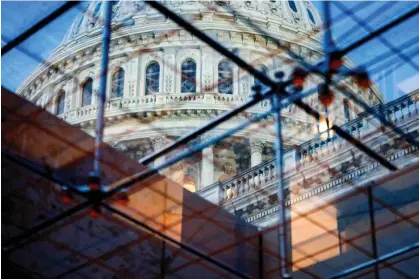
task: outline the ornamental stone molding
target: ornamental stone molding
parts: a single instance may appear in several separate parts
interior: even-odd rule
[[[249,147],[251,153],[262,153],[263,149],[265,145],[265,142],[261,140],[252,138],[250,138],[249,141],[250,146]]]
[[[119,98],[108,98],[105,104],[105,134],[110,141],[118,141],[117,148],[135,158],[140,158],[169,144],[172,138],[179,137],[199,127],[226,112],[250,100],[251,88],[254,84],[253,76],[233,65],[232,73],[234,90],[232,95],[218,93],[218,63],[225,58],[212,49],[141,1],[115,1],[112,23],[113,28],[109,56],[110,61],[107,92],[111,90],[113,70],[119,67],[125,69],[123,96]],[[291,7],[289,1],[161,1],[169,8],[188,19],[193,18],[195,26],[235,52],[246,62],[257,67],[265,66],[268,70],[268,76],[273,77],[276,71],[284,71],[287,76],[291,73],[290,59],[278,45],[273,38],[314,64],[321,60],[323,55],[318,33],[322,18],[310,1],[294,1],[296,12]],[[99,2],[88,2],[85,11],[77,16],[63,41],[46,61],[31,74],[17,91],[17,93],[54,113],[58,91],[65,90],[65,110],[58,117],[93,134],[97,113],[97,96],[99,87],[101,44],[101,30],[103,23],[103,7],[91,18]],[[206,147],[202,152],[206,159],[196,162],[196,181],[202,191],[208,188],[215,193],[215,202],[224,202],[227,207],[234,201],[247,220],[258,220],[257,214],[274,212],[276,204],[271,200],[255,200],[255,191],[262,188],[273,197],[276,192],[275,160],[263,155],[264,146],[270,146],[275,139],[271,128],[274,121],[271,114],[257,124],[267,128],[257,130],[258,134],[249,134],[250,130],[237,132],[234,136],[238,140],[222,150],[213,146]],[[286,186],[292,193],[293,202],[305,195],[342,185],[341,177],[337,173],[344,172],[343,176],[348,177],[358,172],[367,174],[376,163],[356,152],[350,153],[348,144],[335,137],[329,140],[315,138],[311,128],[317,125],[298,108],[292,105],[283,109],[282,121],[284,135],[293,135],[292,141],[285,145],[298,145],[300,151],[287,150],[284,158],[287,175]],[[264,100],[199,138],[205,142],[243,121],[270,110],[270,100]],[[181,93],[181,64],[186,59],[192,59],[196,64],[196,93]],[[339,84],[350,89],[371,106],[385,101],[375,84],[365,91],[359,90],[349,79]],[[370,144],[381,154],[394,158],[400,154],[402,159],[413,152],[385,139],[383,143],[378,140]],[[357,138],[370,131],[365,123],[354,119],[346,123],[338,106],[329,109],[336,112],[334,123],[340,125],[345,123]],[[146,68],[152,62],[159,63],[158,92],[146,95]],[[89,77],[93,79],[92,105],[82,106],[82,84]],[[182,182],[186,169],[180,164],[165,172]],[[302,100],[317,110],[323,110],[315,94]],[[402,112],[413,98],[397,105],[399,109],[390,106],[392,121],[396,118],[396,110]],[[266,31],[267,35],[258,34],[248,26],[249,19]],[[328,160],[328,169],[318,170],[318,163]],[[320,80],[313,79],[308,81],[307,88],[313,88]],[[417,114],[417,106],[399,122]],[[344,58],[344,64],[349,68],[356,67],[348,58]],[[164,161],[166,156],[162,156],[153,162],[157,166]],[[236,174],[239,165],[245,169]],[[314,22],[309,18],[308,9],[314,18]],[[223,183],[216,182],[220,177]]]

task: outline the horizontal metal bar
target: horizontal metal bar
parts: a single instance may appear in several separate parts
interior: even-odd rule
[[[163,239],[168,242],[180,247],[184,250],[211,263],[224,270],[240,278],[250,279],[252,277],[227,265],[204,254],[192,247],[174,239],[155,229],[143,222],[139,221],[131,216],[122,212],[115,208],[105,203],[101,203],[102,206],[111,212],[122,217],[127,220],[145,229],[151,233]]]
[[[54,20],[73,7],[79,4],[79,1],[67,1],[67,2],[35,24],[27,30],[22,33],[17,37],[4,46],[1,50],[1,57],[17,46],[50,23]]]
[[[409,252],[419,248],[419,242],[417,242],[413,244],[397,250],[393,252],[389,253],[377,258],[378,259],[368,261],[364,263],[345,270],[330,277],[327,278],[329,279],[334,279],[341,278],[348,275],[352,274],[361,270],[375,265],[393,258]]]

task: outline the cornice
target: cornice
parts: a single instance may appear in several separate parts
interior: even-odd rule
[[[69,65],[73,66],[75,61],[87,61],[99,58],[100,50],[100,37],[96,36],[92,38],[86,35],[83,42],[70,45],[60,48],[59,55],[52,55],[44,64],[49,64],[49,67],[39,66],[25,81],[18,89],[16,93],[20,94],[28,88],[30,88],[32,83],[37,84],[37,79],[42,77],[44,83],[46,79],[51,80],[57,71],[66,71]],[[166,25],[159,29],[154,26],[146,27],[130,28],[129,33],[122,30],[114,33],[111,43],[110,52],[112,57],[117,50],[126,55],[127,52],[135,52],[136,47],[140,46],[144,47],[146,46],[154,49],[160,47],[174,47],[172,43],[179,42],[181,47],[185,41],[198,45],[203,44],[180,36],[181,29],[175,30],[176,36],[171,36],[170,40],[164,37],[159,36],[159,34],[173,31],[173,25],[169,30]],[[227,42],[240,46],[252,45],[262,47],[257,42],[256,38],[263,38],[265,42],[262,48],[267,50],[274,45],[268,43],[269,39],[255,32],[245,31],[227,26],[223,23],[219,24],[209,24],[205,23],[204,26],[198,26],[202,30],[208,32],[212,31],[219,32],[228,32]],[[310,47],[308,41],[303,45],[299,44],[295,44],[285,38],[281,39],[285,43],[304,48],[309,52],[320,52],[319,47]],[[241,42],[231,40],[231,33],[243,34],[247,34],[247,37],[241,36]],[[285,33],[276,32],[271,34],[277,38],[283,38]],[[250,34],[253,37],[253,41],[244,41]],[[152,40],[143,41],[148,35]],[[36,85],[35,90],[40,90]],[[225,38],[222,43],[226,43]],[[203,24],[201,21],[198,25]],[[320,56],[320,53],[315,54]]]

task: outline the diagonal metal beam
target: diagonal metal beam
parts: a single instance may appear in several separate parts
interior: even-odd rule
[[[198,29],[163,5],[156,1],[150,1],[146,3],[151,6],[169,18],[189,32],[194,35],[214,49],[237,64],[241,68],[247,71],[264,84],[270,87],[275,93],[280,94],[285,97],[290,96],[285,90],[277,92],[279,88],[278,84],[256,69],[239,57]],[[370,149],[343,130],[336,126],[333,126],[332,129],[346,140],[356,143],[356,147],[379,162],[379,163],[391,170],[395,170],[398,169],[384,158]],[[320,120],[321,116],[319,113],[300,100],[296,100],[295,104],[305,111],[305,112],[313,117],[318,121]],[[326,117],[326,122],[331,123]],[[396,20],[400,22],[400,19]]]
[[[159,170],[172,164],[195,152],[199,151],[206,146],[201,144],[199,147],[194,149],[192,153],[186,154],[188,153],[179,154],[183,156],[177,156],[168,165],[167,163],[160,166],[147,172],[134,175],[116,183],[116,188],[103,198],[109,197],[118,191],[132,185],[138,181],[157,173]],[[375,159],[387,168],[394,170],[397,168],[382,157],[374,152],[340,128],[334,125],[331,129],[335,130],[339,135],[352,143],[354,143],[356,147],[363,151]],[[222,117],[218,119],[218,124],[230,118],[242,111],[261,100],[275,93],[275,89],[270,91],[262,97],[258,95],[239,109],[236,109],[226,114]],[[245,67],[250,68],[249,72],[253,74],[262,81],[268,81],[268,85],[272,83],[277,87],[276,83],[257,71],[251,66],[217,43],[214,43],[226,52],[227,56],[232,58],[233,62],[237,58],[243,62]],[[320,119],[320,115],[317,111],[313,110],[307,105],[303,103],[300,99],[297,98],[293,101],[300,106],[304,110],[318,120]],[[156,158],[160,155],[168,152],[168,148],[162,150],[157,153],[153,154],[153,156],[147,159],[151,161],[153,157]],[[196,131],[188,135],[189,139],[197,136],[197,133]],[[196,30],[205,38],[213,42],[215,42],[200,31]],[[161,5],[156,2],[147,2],[151,5]],[[182,22],[188,26],[190,26],[190,24],[180,18]],[[204,133],[203,129],[199,129],[198,133]],[[289,98],[289,94],[282,92]],[[240,125],[241,129],[247,125]],[[217,124],[215,123],[211,126],[215,127]],[[208,130],[212,127],[207,127]]]
[[[336,83],[332,81],[332,86],[337,88],[346,96],[353,101],[359,105],[369,113],[379,120],[382,124],[393,130],[396,133],[402,138],[414,146],[419,149],[419,144],[415,139],[410,133],[405,133],[402,129],[398,127],[388,120],[386,118],[379,110],[375,110],[369,106],[349,88],[344,88]]]
[[[402,52],[402,50],[394,46],[393,44],[383,37],[379,35],[375,37],[389,49],[396,54],[404,61],[408,64],[414,69],[419,72],[419,65],[416,63],[410,58]],[[335,6],[336,6],[349,16],[355,21],[364,29],[369,32],[373,32],[373,28],[366,22],[369,19],[363,20],[356,15],[342,4],[336,1],[337,2],[333,2]],[[392,1],[388,3],[392,4]]]
[[[419,7],[416,7],[410,11],[391,22],[378,29],[374,31],[362,38],[350,45],[339,51],[343,55],[344,55],[353,50],[357,48],[370,40],[375,38],[385,32],[419,13]]]
[[[67,1],[67,2],[35,24],[31,27],[22,33],[17,37],[4,46],[1,50],[1,57],[7,53],[23,42],[37,32],[70,9],[80,3],[79,1]]]
[[[3,252],[8,252],[12,250],[15,246],[19,245],[21,241],[26,240],[30,238],[39,232],[76,213],[79,212],[85,208],[90,205],[90,201],[85,201],[54,217],[32,228],[19,235],[8,240],[4,245],[2,249]]]

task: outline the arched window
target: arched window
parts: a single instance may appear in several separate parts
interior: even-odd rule
[[[82,90],[82,106],[92,105],[92,98],[93,84],[93,80],[90,78],[89,78],[83,83]]]
[[[196,65],[195,61],[191,59],[187,59],[182,63],[181,68],[181,93],[195,93],[196,91]]]
[[[96,6],[94,11],[93,16],[97,16],[99,14],[102,2],[99,2]]]
[[[309,10],[311,9],[307,9],[307,12],[310,20],[314,25],[315,21],[314,17],[311,11]]]
[[[156,62],[155,61],[153,62],[147,66],[146,71],[146,90],[145,94],[147,95],[155,93],[160,91],[159,87],[160,73],[160,65]]]
[[[121,97],[123,96],[124,86],[124,81],[125,71],[121,68],[119,68],[113,73],[112,78],[112,83],[111,94],[111,98],[116,98]]]
[[[65,92],[64,90],[60,90],[58,94],[57,101],[56,114],[59,115],[63,113],[64,113],[65,105]]]
[[[223,60],[225,61],[221,61],[218,65],[218,92],[224,94],[233,94],[233,68],[231,62],[227,61]]]
[[[268,70],[267,69],[265,66],[260,66],[259,69],[259,71],[263,73],[265,75],[267,75]],[[255,76],[254,81],[254,86],[263,86],[263,83],[260,82],[260,80],[258,80]]]
[[[297,12],[297,8],[295,2],[296,1],[290,0],[288,2],[291,9],[295,12]]]

